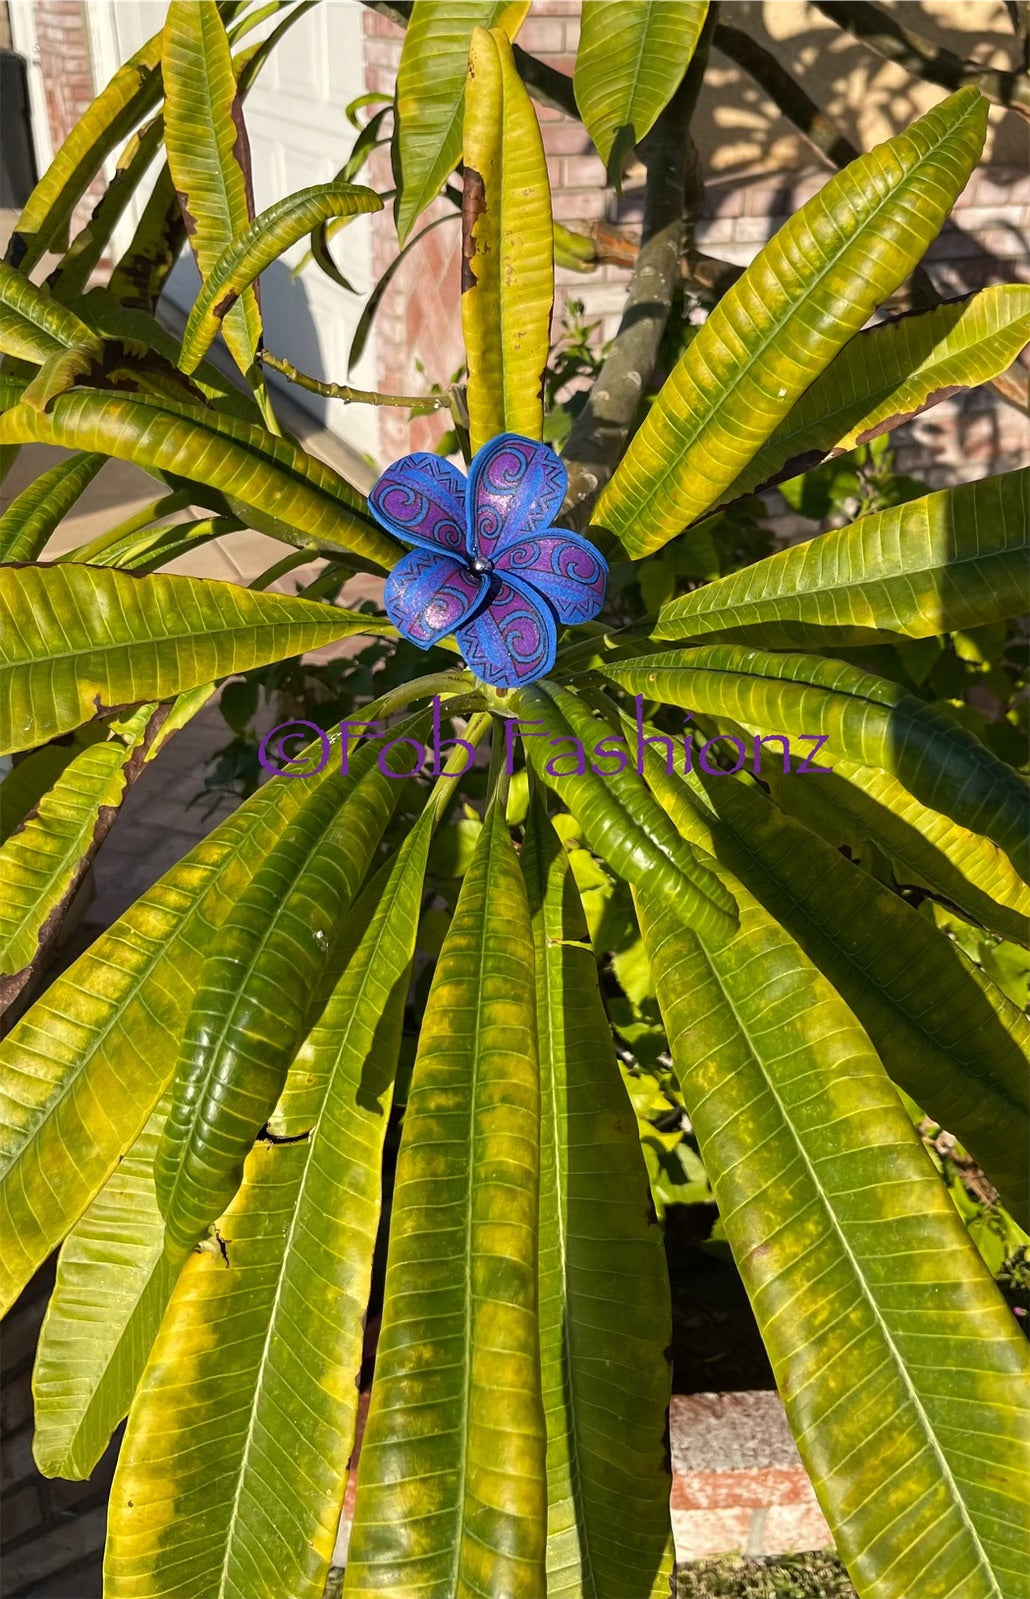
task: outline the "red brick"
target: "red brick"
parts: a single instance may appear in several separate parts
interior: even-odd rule
[[[16,1592],[19,1588],[40,1581],[50,1573],[61,1572],[74,1561],[84,1561],[93,1557],[102,1549],[105,1535],[106,1508],[98,1507],[84,1515],[48,1528],[44,1536],[31,1540],[8,1553],[4,1561],[5,1592]]]
[[[606,213],[606,199],[603,190],[598,189],[574,191],[559,189],[552,192],[552,210],[555,218],[564,223],[587,222],[603,218]]]
[[[33,1410],[29,1370],[25,1369],[20,1377],[12,1377],[4,1382],[0,1392],[0,1432],[5,1436],[31,1421]]]
[[[677,1473],[672,1480],[671,1508],[685,1510],[748,1508],[764,1508],[776,1505],[810,1505],[815,1503],[814,1495],[807,1475],[802,1467],[736,1468],[723,1471]]]
[[[35,1465],[32,1455],[32,1429],[27,1425],[14,1434],[4,1438],[2,1451],[0,1451],[0,1485],[6,1497],[7,1490],[14,1484],[35,1475]]]
[[[373,38],[364,43],[364,55],[366,67],[381,67],[396,70],[400,60],[400,50],[398,41]]]
[[[382,14],[365,7],[364,14],[364,31],[366,36],[386,38],[402,43],[404,34],[404,30],[401,26]]]

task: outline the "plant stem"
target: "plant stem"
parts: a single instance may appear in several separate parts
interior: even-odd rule
[[[679,277],[686,222],[688,179],[695,201],[701,187],[689,129],[710,48],[716,8],[712,6],[684,81],[640,147],[647,173],[642,240],[620,327],[584,408],[573,427],[563,456],[570,476],[565,508],[577,526],[586,526],[594,500],[622,456],[653,371]]]
[[[474,682],[471,673],[464,671],[429,674],[413,682],[400,685],[375,701],[377,718],[383,718],[421,698],[450,697],[466,694]]]
[[[447,395],[391,395],[320,380],[303,373],[289,361],[263,350],[258,357],[264,365],[276,371],[296,385],[310,392],[341,401],[346,404],[358,403],[376,406],[391,406],[416,410],[423,414],[429,414],[448,407]]]
[[[443,772],[434,784],[426,803],[426,808],[434,811],[434,831],[447,807],[457,792],[456,778],[463,775],[467,758],[466,753],[459,745],[450,754],[445,764]],[[493,720],[488,712],[479,712],[470,719],[461,735],[463,741],[476,748],[490,728]]]
[[[765,92],[778,108],[818,152],[839,168],[858,158],[860,153],[779,61],[744,31],[736,27],[720,23],[715,28],[713,46],[748,74]]]

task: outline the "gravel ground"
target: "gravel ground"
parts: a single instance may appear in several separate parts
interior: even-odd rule
[[[856,1599],[855,1592],[839,1560],[831,1553],[814,1553],[774,1558],[742,1560],[732,1557],[682,1566],[678,1572],[677,1599]]]

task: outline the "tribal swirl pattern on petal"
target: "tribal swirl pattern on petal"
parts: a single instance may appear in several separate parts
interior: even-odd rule
[[[425,650],[453,631],[467,663],[483,680],[497,687],[519,687],[551,671],[557,647],[557,624],[590,621],[603,605],[608,572],[604,559],[584,537],[552,525],[564,499],[568,479],[560,460],[547,446],[509,433],[491,440],[473,459],[467,481],[447,462],[421,451],[399,459],[383,474],[369,495],[370,508],[385,527],[415,548],[402,558],[387,580],[383,603],[398,632]]]
[[[403,541],[434,550],[441,548],[456,554],[463,554],[466,546],[465,515],[465,479],[447,462],[424,451],[403,458],[383,473],[369,495],[369,505],[379,521]]]
[[[384,596],[387,611],[397,627],[412,641],[427,649],[438,639],[455,630],[485,597],[489,582],[486,578],[469,572],[463,563],[418,547],[403,557],[388,577]]]
[[[587,621],[597,614],[604,600],[608,568],[587,539],[563,530],[552,529],[532,538],[523,538],[506,546],[495,560],[495,571],[524,578],[549,600],[560,621],[570,623]]]
[[[514,435],[503,434],[483,446],[471,464],[469,476],[470,503],[473,509],[469,530],[469,552],[489,558],[512,541],[548,527],[560,510],[567,487],[567,475],[557,456],[549,448]]]
[[[469,621],[457,629],[457,638],[467,663],[483,680],[496,686],[513,687],[524,685],[543,675],[553,662],[556,645],[556,626],[545,605],[537,603],[525,592],[506,582],[494,584],[489,604]],[[496,667],[499,659],[505,662],[504,677],[498,677]]]

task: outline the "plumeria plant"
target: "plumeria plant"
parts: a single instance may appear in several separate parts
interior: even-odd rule
[[[649,1094],[689,1119],[806,1468],[861,1599],[1023,1599],[1027,1592],[1027,1345],[912,1120],[948,1131],[1019,1225],[1028,1222],[1026,1016],[996,976],[1028,935],[1028,786],[977,721],[927,692],[924,663],[1020,614],[1025,598],[1029,474],[1017,471],[894,502],[781,553],[711,565],[743,496],[874,438],[955,389],[1001,378],[1030,337],[1030,288],[1008,285],[876,320],[914,272],[981,156],[989,102],[967,82],[887,143],[846,162],[743,271],[700,263],[688,240],[697,187],[688,129],[719,21],[704,1],[587,0],[573,82],[513,45],[529,0],[386,6],[407,28],[392,116],[395,221],[404,244],[428,203],[460,173],[467,384],[449,395],[463,466],[420,452],[389,464],[367,498],[285,432],[265,377],[257,278],[286,248],[312,235],[312,267],[326,266],[329,226],[385,202],[355,179],[391,108],[377,110],[340,175],[251,214],[244,97],[277,40],[307,8],[173,0],[164,26],[101,92],[29,199],[0,272],[0,446],[42,442],[69,449],[0,518],[0,720],[12,832],[3,846],[2,975],[14,1022],[0,1051],[0,1274],[6,1306],[58,1246],[57,1277],[35,1364],[35,1456],[45,1474],[86,1477],[127,1415],[109,1510],[107,1599],[318,1599],[336,1546],[366,1362],[375,1356],[343,1593],[387,1599],[658,1599],[672,1575],[667,1449],[669,1288],[647,1173]],[[276,761],[281,768],[48,985],[47,962],[64,913],[131,784],[225,681],[357,633],[383,642],[384,659],[353,719]],[[645,219],[622,327],[557,453],[541,440],[555,258],[593,247],[554,225],[534,94],[579,114],[615,179],[634,146],[648,169]],[[46,555],[53,528],[111,456],[144,466],[161,490],[146,514],[55,560]],[[285,559],[250,588],[162,573],[172,558],[243,525],[281,539]],[[88,287],[128,194],[157,152],[162,164],[131,246],[101,287]],[[153,315],[168,269],[187,239],[204,280],[180,339]],[[655,388],[685,273],[718,285]],[[356,571],[384,576],[383,606],[353,612],[323,597]],[[116,177],[70,243],[68,221],[101,162],[119,150]],[[272,579],[317,555],[328,564],[305,594],[266,591]],[[206,359],[219,334],[241,373],[238,387]],[[385,1258],[378,1344],[365,1318]],[[606,914],[620,894],[626,917],[616,944]]]

